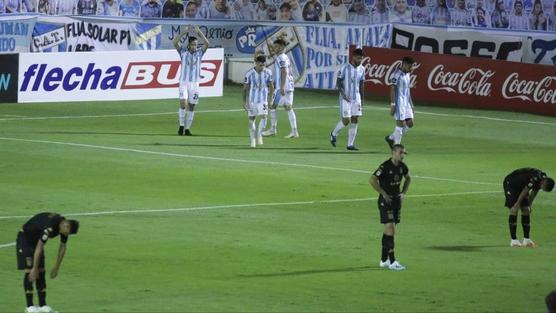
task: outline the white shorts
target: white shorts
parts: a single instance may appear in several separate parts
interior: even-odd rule
[[[184,100],[186,99],[189,104],[194,104],[194,105],[198,104],[199,98],[199,85],[198,83],[194,83],[180,82],[179,85],[179,98]]]
[[[267,115],[268,110],[268,106],[266,102],[262,103],[249,103],[249,106],[247,112],[249,117],[254,117],[262,115]]]
[[[395,113],[394,116],[395,120],[400,121],[409,119],[413,119],[414,115],[413,116],[413,111],[410,105],[408,104],[404,104],[406,105],[396,105],[395,109]]]
[[[286,95],[282,96],[279,90],[276,90],[274,97],[274,105],[279,106],[293,106],[293,89],[292,91],[288,91],[287,90]]]
[[[340,96],[340,113],[342,118],[350,118],[353,116],[362,116],[362,108],[361,101],[353,101],[349,102],[344,99],[344,98]]]

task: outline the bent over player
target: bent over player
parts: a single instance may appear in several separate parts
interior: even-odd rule
[[[186,46],[181,43],[181,39],[188,34],[189,26],[178,36],[173,40],[174,46],[180,55],[181,63],[181,67],[179,85],[179,91],[180,107],[178,112],[179,120],[179,124],[178,135],[192,136],[190,130],[194,116],[194,110],[199,100],[199,87],[201,63],[202,57],[208,48],[209,42],[200,30],[198,26],[195,26],[194,31],[198,35],[202,42],[202,47],[198,47],[198,41],[197,37],[191,36],[188,37],[188,43]]]
[[[509,220],[508,218],[511,240],[510,247],[535,247],[535,243],[530,238],[530,216],[533,202],[539,190],[541,189],[547,192],[552,191],[555,183],[553,179],[548,177],[547,174],[536,168],[521,168],[515,170],[504,178],[503,186],[505,195],[505,206],[510,209]],[[521,221],[524,238],[522,243],[517,239],[516,233],[517,229],[517,215],[519,210],[521,210]]]
[[[379,266],[383,268],[388,268],[392,270],[403,270],[406,268],[396,260],[394,252],[394,242],[395,228],[396,224],[400,223],[400,214],[403,196],[407,193],[411,180],[408,167],[403,161],[404,157],[407,153],[403,145],[395,144],[392,149],[392,157],[380,165],[370,178],[370,184],[380,195],[378,199],[378,206],[380,214],[380,221],[384,226],[384,230],[382,238],[382,254]],[[403,178],[404,182],[400,193],[400,185]]]
[[[67,241],[70,234],[77,234],[79,227],[79,223],[75,220],[68,220],[58,214],[52,213],[39,213],[27,221],[18,233],[16,243],[16,249],[18,265],[18,269],[25,271],[23,282],[26,297],[27,307],[25,313],[46,312],[54,312],[46,303],[46,289],[45,266],[44,246],[50,238],[53,238],[59,235],[61,240],[55,265],[51,271],[50,277],[54,279],[58,274],[59,269],[65,254]],[[33,284],[34,280],[36,285],[39,302],[39,307],[33,306]]]

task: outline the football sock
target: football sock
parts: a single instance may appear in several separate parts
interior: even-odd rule
[[[335,136],[337,136],[339,133],[345,126],[341,120],[337,123],[337,124],[335,128],[332,133]]]
[[[394,253],[394,236],[386,236],[388,241],[388,257],[391,263],[395,262],[396,260]]]
[[[358,123],[351,123],[351,125],[349,129],[348,138],[348,146],[353,146],[357,133]]]
[[[294,113],[293,109],[292,109],[288,111],[288,116],[291,128],[291,131],[295,133],[296,131],[297,133],[297,125],[295,112]]]
[[[403,128],[401,127],[396,126],[393,135],[393,139],[395,144],[400,144],[402,139],[403,132]]]
[[[388,243],[386,237],[388,235],[383,234],[382,239],[382,250],[381,261],[384,262],[388,260]]]
[[[402,134],[403,134],[407,133],[410,129],[408,126],[404,126],[402,130]]]
[[[251,139],[256,139],[255,134],[256,136],[256,131],[255,120],[249,120],[249,134]]]
[[[528,215],[522,215],[521,217],[521,221],[523,229],[524,238],[529,238],[530,232],[530,216]]]
[[[270,110],[271,124],[271,129],[275,131],[277,128],[277,117],[275,108]]]
[[[179,125],[181,126],[185,126],[185,109],[179,108],[178,114],[179,118]]]
[[[517,239],[516,235],[517,223],[517,215],[509,215],[509,221],[508,219],[510,232],[511,238],[512,240],[516,240]]]
[[[193,111],[187,111],[186,123],[185,128],[189,130],[192,124],[195,112]]]
[[[46,304],[46,285],[45,272],[43,271],[44,272],[40,272],[38,277],[36,281],[37,292],[39,300],[39,306],[45,306]]]
[[[266,124],[267,120],[266,116],[262,117],[261,117],[258,128],[257,132],[257,136],[259,137],[262,136],[262,131],[266,128]]]
[[[33,306],[33,286],[32,282],[29,281],[29,273],[25,273],[23,283],[23,285],[25,292],[27,307]]]

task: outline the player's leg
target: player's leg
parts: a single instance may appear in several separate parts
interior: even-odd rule
[[[29,274],[33,264],[33,256],[34,252],[32,248],[28,246],[22,232],[20,231],[17,236],[16,243],[16,249],[17,257],[18,269],[24,271],[23,280],[23,285],[26,301],[26,313],[35,312],[38,310],[33,303],[33,297],[34,293],[33,284],[29,279]]]
[[[392,134],[389,138],[390,138],[393,140],[393,144],[400,144],[403,136],[403,129],[405,126],[405,121],[403,120],[396,120],[396,125]]]
[[[257,142],[256,133],[256,128],[255,123],[256,117],[255,115],[251,116],[250,114],[249,119],[249,127],[250,145],[253,149],[254,148],[256,147],[256,140]]]
[[[389,206],[384,200],[382,196],[379,196],[378,203],[378,207],[380,215],[380,221],[384,226],[382,241],[381,259],[379,265],[380,267],[384,268],[388,268],[390,264],[389,256],[390,244],[390,239],[393,235],[395,230],[393,222],[389,215]]]
[[[180,82],[179,87],[179,101],[180,103],[178,113],[179,120],[179,124],[178,135],[182,136],[184,135],[185,127],[186,105],[187,107],[187,89],[184,82]]]
[[[410,129],[414,126],[413,118],[409,118],[405,120],[405,124],[402,131],[402,135],[405,135],[409,130]]]
[[[262,135],[265,136],[274,136],[277,132],[277,117],[276,110],[277,106],[280,101],[281,97],[282,97],[278,89],[277,91],[276,89],[273,102],[269,105],[270,113],[269,111],[271,121],[271,125],[270,129],[263,131]]]
[[[510,186],[508,181],[504,181],[505,206],[509,209],[509,213],[508,222],[511,240],[510,245],[512,247],[521,247],[521,242],[517,238],[516,232],[517,230],[517,219],[518,209],[512,208],[517,200],[518,195],[511,191]]]
[[[349,121],[351,117],[351,113],[349,109],[349,103],[343,99],[340,95],[339,102],[340,116],[341,118],[336,125],[334,129],[331,133],[330,136],[330,141],[332,145],[332,146],[336,147],[337,138],[336,138],[341,130],[349,124]]]
[[[396,197],[392,197],[392,201],[390,205],[393,223],[392,224],[392,234],[390,240],[388,257],[390,261],[389,269],[394,270],[404,270],[405,266],[401,265],[396,259],[394,253],[395,243],[394,245],[395,225],[400,223],[401,199],[402,198]]]
[[[523,240],[522,245],[526,247],[531,247],[531,248],[535,247],[535,243],[530,239],[530,217],[531,211],[530,206],[525,206],[527,207],[522,207],[521,214],[521,222],[523,230],[524,239]]]
[[[361,107],[361,103],[356,102],[350,104],[351,118],[351,123],[350,128],[348,134],[348,140],[347,149],[350,150],[359,150],[354,146],[355,139],[357,135],[358,123],[358,117],[362,115]]]
[[[260,109],[258,113],[260,117],[260,119],[257,131],[257,144],[262,146],[263,142],[263,137],[262,133],[266,127],[267,120],[268,106],[266,103],[262,103]]]
[[[195,111],[194,113],[195,107],[198,103],[199,99],[199,93],[198,88],[196,84],[188,84],[187,89],[188,90],[187,101],[186,117],[185,128],[184,134],[188,136],[192,135],[190,130],[193,122]]]
[[[288,91],[284,97],[283,104],[288,114],[288,118],[290,123],[291,130],[290,134],[285,138],[295,138],[299,137],[299,135],[297,125],[296,115],[293,109],[293,91],[289,92]]]

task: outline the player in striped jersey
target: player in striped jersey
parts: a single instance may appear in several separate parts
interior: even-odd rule
[[[243,93],[244,107],[248,114],[249,120],[249,130],[251,145],[253,148],[257,145],[263,145],[262,132],[266,125],[267,111],[268,104],[272,102],[272,96],[274,92],[273,76],[271,70],[265,67],[266,57],[260,54],[256,56],[255,66],[248,71],[245,76]],[[257,116],[261,116],[257,130],[255,126]]]
[[[288,113],[288,116],[291,128],[291,133],[285,137],[288,138],[297,138],[299,135],[297,128],[296,116],[293,110],[293,103],[294,81],[292,73],[291,62],[288,56],[284,52],[284,50],[287,45],[284,39],[280,38],[274,41],[274,49],[277,55],[274,65],[274,71],[273,71],[276,88],[273,102],[270,106],[271,128],[263,132],[263,136],[274,136],[277,132],[277,125],[276,106],[283,106]]]
[[[391,90],[390,94],[391,102],[391,107],[390,114],[395,117],[396,125],[394,131],[391,135],[384,137],[391,149],[396,144],[400,144],[403,136],[414,124],[413,120],[414,116],[414,109],[410,93],[411,82],[410,75],[413,69],[414,60],[410,57],[403,57],[401,67],[397,69],[390,79]]]
[[[190,27],[188,27],[178,36],[174,40],[174,46],[180,55],[181,63],[181,68],[179,86],[180,107],[178,112],[179,118],[179,124],[178,135],[192,136],[190,130],[194,116],[194,107],[198,104],[199,96],[199,88],[201,61],[204,54],[208,48],[209,42],[200,30],[198,26],[194,26],[194,32],[198,35],[202,42],[202,47],[198,47],[198,41],[197,37],[189,36],[187,46],[181,43],[182,38],[187,34]]]
[[[364,68],[361,64],[364,56],[362,49],[355,49],[353,53],[351,62],[343,66],[339,71],[336,84],[339,91],[339,99],[341,118],[332,132],[330,136],[330,141],[332,146],[336,147],[336,138],[339,132],[351,122],[348,137],[347,150],[358,151],[354,144],[358,126],[358,117],[362,115],[363,84],[365,77],[365,72]]]

